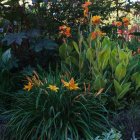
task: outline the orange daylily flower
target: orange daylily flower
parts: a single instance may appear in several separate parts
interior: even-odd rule
[[[25,84],[23,89],[29,91],[32,89],[33,85],[31,82],[27,82],[29,83],[26,85]]]
[[[74,78],[71,78],[70,82],[69,80],[69,89],[71,90],[75,90],[79,89],[78,85],[79,84],[75,83]]]
[[[92,19],[93,24],[98,25],[101,21],[101,17],[99,16],[93,16]]]
[[[77,83],[75,83],[74,78],[70,78],[72,79],[68,82],[67,82],[62,79],[61,82],[65,85],[63,86],[70,90],[78,90],[79,88]]]
[[[59,88],[57,86],[53,85],[49,85],[48,87],[51,91],[58,92]]]
[[[64,87],[69,87],[69,83],[65,81],[62,79],[61,80],[61,81],[64,85]]]
[[[122,22],[118,21],[116,21],[115,24],[117,27],[121,27],[122,26]]]

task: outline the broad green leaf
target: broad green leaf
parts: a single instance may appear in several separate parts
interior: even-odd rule
[[[59,48],[59,54],[61,58],[65,59],[66,57],[66,44],[62,44]]]
[[[103,70],[107,67],[110,56],[111,49],[109,47],[105,47],[102,51],[98,53],[98,68],[101,70]]]
[[[119,82],[114,79],[114,85],[117,96],[118,96],[121,91],[122,91],[122,89],[121,85],[118,83]]]
[[[109,38],[107,37],[106,36],[103,40],[102,45],[102,47],[109,47],[110,49],[111,45],[111,42]]]
[[[79,48],[77,43],[74,41],[72,42],[75,49],[78,54],[80,54]]]
[[[100,69],[99,71],[98,66],[95,60],[94,62],[93,60],[92,65],[93,65],[92,70],[92,74],[95,78],[99,75],[101,74]]]
[[[120,48],[118,54],[119,54],[119,58],[120,62],[124,62],[126,66],[128,65],[129,61],[129,54],[128,54],[122,50]]]
[[[97,39],[96,42],[95,48],[100,48],[101,47],[101,43],[99,39]]]
[[[115,71],[117,64],[116,60],[112,55],[109,60],[109,63],[113,71]]]
[[[126,66],[122,63],[121,63],[117,65],[115,72],[115,76],[118,81],[120,81],[125,77],[126,73]]]
[[[138,72],[137,72],[133,74],[131,78],[133,82],[134,81],[136,84],[136,88],[137,90],[140,86],[140,73]]]
[[[7,63],[11,58],[11,48],[7,50],[2,54],[2,61],[5,63]]]
[[[21,44],[24,38],[25,40],[27,37],[25,33],[23,32],[20,33],[10,33],[6,35],[2,41],[3,42],[7,42],[7,44],[8,46],[14,43],[17,43],[15,44],[21,45]]]
[[[115,71],[116,67],[118,63],[118,58],[117,60],[118,56],[118,53],[116,48],[115,48],[111,51],[110,60],[109,58],[109,63],[113,71]]]
[[[117,96],[117,99],[122,99],[129,90],[131,85],[131,82],[123,84],[122,86],[118,81],[114,80],[114,85]]]
[[[122,99],[129,90],[131,85],[131,82],[127,83],[126,83],[122,85],[122,91],[118,94],[117,98],[120,99]]]
[[[81,54],[79,58],[79,70],[81,70],[83,68],[84,64],[84,57],[85,59],[84,55]]]
[[[95,56],[94,49],[92,48],[88,48],[87,52],[86,53],[86,57],[91,64],[92,62],[93,61]]]
[[[59,47],[58,46],[53,40],[47,39],[38,39],[38,40],[33,43],[32,42],[32,47],[36,52],[40,52],[41,51],[44,49],[49,50],[55,50]]]
[[[84,40],[83,39],[83,43],[86,49],[89,48],[89,47],[86,41]]]
[[[117,48],[115,48],[111,51],[111,55],[115,57],[116,58],[118,58],[118,52]]]
[[[72,56],[68,56],[65,60],[65,63],[69,65],[73,64],[77,66],[78,66],[78,62],[76,58]]]
[[[62,59],[64,59],[69,56],[73,49],[73,48],[69,46],[66,44],[62,44],[59,48],[59,54]]]
[[[95,80],[93,86],[95,90],[100,90],[100,89],[105,87],[106,83],[106,80],[100,75],[98,75]]]

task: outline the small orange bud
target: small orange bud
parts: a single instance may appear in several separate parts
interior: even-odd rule
[[[92,32],[91,35],[91,37],[93,40],[96,39],[97,35],[96,32]]]
[[[88,7],[85,7],[84,12],[84,16],[87,17],[88,15],[89,10]]]

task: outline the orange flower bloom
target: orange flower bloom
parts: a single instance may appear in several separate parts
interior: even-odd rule
[[[76,84],[73,78],[71,78],[71,80],[69,82],[69,89],[72,90],[78,90],[79,88],[77,82]]]
[[[65,81],[62,79],[61,80],[61,81],[64,85],[64,87],[69,87],[69,83]]]
[[[27,82],[29,83],[26,85],[25,84],[23,89],[29,91],[32,89],[33,85],[31,82]]]
[[[121,27],[122,26],[122,22],[118,21],[116,21],[115,24],[117,27]]]
[[[101,21],[101,17],[99,16],[93,16],[92,19],[93,24],[98,25]]]
[[[59,27],[60,33],[61,34],[67,36],[65,37],[70,37],[71,35],[71,28],[65,25]]]
[[[57,86],[53,85],[49,85],[48,87],[51,91],[58,92],[59,88]]]
[[[89,6],[93,3],[89,2],[84,2],[86,3],[82,4],[83,9],[84,8]]]
[[[72,79],[68,82],[67,82],[62,79],[61,82],[65,85],[63,86],[70,90],[78,90],[79,88],[77,83],[75,83],[74,78],[70,78]]]
[[[96,39],[97,35],[96,32],[92,32],[91,35],[91,37],[93,40]]]
[[[67,27],[64,34],[68,37],[72,36],[71,35],[71,28],[69,27]]]
[[[129,24],[129,19],[127,17],[123,17],[125,18],[122,18],[122,20],[124,24],[124,26],[128,26]]]

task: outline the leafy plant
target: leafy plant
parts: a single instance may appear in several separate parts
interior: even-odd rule
[[[122,136],[120,132],[118,132],[114,129],[112,129],[108,132],[105,132],[101,135],[103,136],[99,136],[94,139],[96,140],[122,140]]]
[[[86,83],[91,85],[90,89],[92,93],[93,92],[98,92],[101,88],[102,90],[103,87],[106,98],[108,96],[109,100],[112,99],[116,107],[119,108],[121,107],[120,102],[122,100],[126,97],[125,95],[132,89],[133,89],[132,85],[134,80],[138,85],[138,80],[135,79],[133,74],[137,73],[138,61],[140,61],[133,58],[131,50],[128,49],[126,45],[125,45],[123,49],[121,48],[117,42],[111,41],[108,37],[104,37],[103,39],[100,37],[95,38],[97,39],[92,39],[92,33],[94,33],[95,32],[91,32],[87,38],[80,34],[78,43],[74,41],[69,41],[60,46],[59,51],[60,57],[61,55],[63,69],[61,69],[65,71],[65,68],[69,70],[72,75],[76,75],[77,76],[82,80],[84,79]],[[131,78],[131,75],[133,75],[133,80],[132,82]],[[133,63],[135,59],[135,63]],[[111,94],[111,99],[110,97]],[[108,103],[108,98],[107,101]]]
[[[11,50],[11,49],[12,48],[8,49],[4,52],[2,53],[0,57],[1,57],[0,60],[0,65],[1,69],[6,70],[10,70],[14,68],[17,68],[18,66],[17,62],[18,62],[16,58],[13,57]]]
[[[2,42],[6,42],[8,46],[15,43],[15,44],[20,45],[21,45],[21,44],[23,40],[24,39],[28,38],[25,36],[25,33],[9,33],[11,34],[7,34],[2,41]]]
[[[2,39],[3,45],[1,57],[1,61],[2,60],[0,65],[2,68],[6,68],[10,70],[16,68],[19,70],[23,69],[23,67],[26,67],[30,65],[30,66],[35,67],[35,65],[39,64],[43,66],[44,67],[49,67],[50,63],[50,62],[55,63],[57,63],[55,57],[57,57],[57,52],[58,44],[54,41],[50,39],[42,38],[38,31],[36,30],[31,30],[27,32],[16,33],[12,33],[8,34]],[[46,57],[46,59],[42,59],[42,57]],[[6,49],[4,51],[4,47],[8,49]],[[54,58],[53,59],[53,60],[50,59]]]
[[[32,89],[28,92],[23,92],[15,95],[16,97],[16,101],[15,105],[12,110],[8,111],[6,114],[10,115],[11,118],[8,124],[14,139],[22,140],[27,139],[56,139],[54,140],[61,139],[73,139],[78,140],[82,138],[87,140],[92,139],[92,137],[98,134],[102,131],[107,129],[107,125],[106,112],[105,108],[100,104],[93,94],[88,93],[84,93],[80,90],[74,91],[70,91],[63,87],[60,81],[60,77],[58,75],[54,76],[49,73],[45,78],[44,76],[39,80],[36,74],[32,77],[34,81]],[[48,88],[50,84],[54,84],[59,88],[58,92],[52,91]],[[36,86],[35,83],[39,83]]]

